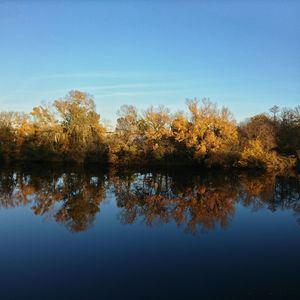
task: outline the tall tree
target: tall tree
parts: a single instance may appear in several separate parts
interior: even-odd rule
[[[93,97],[86,93],[74,90],[70,92],[62,99],[57,100],[54,102],[54,106],[58,111],[66,142],[64,150],[65,156],[66,157],[76,161],[81,162],[88,158],[96,155],[99,157],[105,153],[106,149],[104,144],[105,132],[105,128],[100,123],[100,115],[96,113],[96,109]]]
[[[140,118],[137,110],[135,106],[129,105],[123,105],[118,112],[118,116],[116,127],[114,133],[110,137],[109,141],[110,155],[110,161],[114,163],[118,162],[125,163],[137,158],[142,150],[141,145],[140,122]]]

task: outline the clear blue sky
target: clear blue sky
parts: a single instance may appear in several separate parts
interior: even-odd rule
[[[132,104],[142,109],[150,105],[164,104],[174,111],[185,108],[185,98],[207,97],[221,105],[227,105],[238,120],[259,112],[265,111],[275,104],[281,106],[295,106],[300,104],[300,1],[216,1],[75,1],[2,1],[0,3],[0,110],[13,110],[29,112],[33,106],[39,105],[43,101],[50,101],[63,96],[71,89],[77,89],[88,92],[94,95],[98,111],[104,119],[115,119],[117,109],[123,104]]]

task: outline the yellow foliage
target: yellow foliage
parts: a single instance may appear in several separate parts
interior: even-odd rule
[[[239,160],[238,164],[242,167],[268,169],[266,170],[275,169],[277,166],[278,161],[277,154],[273,151],[265,151],[260,140],[258,139],[254,139],[256,140],[250,140],[247,147],[242,151],[240,160]]]
[[[187,101],[190,117],[185,116],[183,113],[178,114],[174,119],[172,123],[172,130],[175,140],[183,144],[188,148],[192,150],[195,158],[202,159],[200,158],[208,157],[213,153],[230,151],[234,148],[238,141],[237,128],[235,122],[233,121],[229,112],[226,108],[218,109],[217,106],[204,98],[200,107],[198,100]]]
[[[203,99],[201,103],[196,99],[187,101],[188,113],[180,112],[172,116],[169,109],[163,106],[156,107],[152,106],[140,114],[135,107],[126,105],[121,107],[115,130],[108,132],[101,123],[100,116],[97,112],[93,96],[77,90],[70,92],[63,98],[57,100],[52,104],[34,107],[31,114],[13,113],[0,113],[0,160],[19,160],[74,161],[79,162],[96,161],[126,164],[166,163],[171,164],[185,164],[198,163],[208,167],[219,166],[225,167],[234,166],[280,170],[286,169],[296,164],[293,157],[283,157],[269,150],[275,149],[280,153],[295,155],[299,147],[299,127],[300,106],[293,110],[283,110],[280,123],[275,116],[272,120],[268,115],[257,115],[238,127],[227,108],[219,108],[207,99]]]

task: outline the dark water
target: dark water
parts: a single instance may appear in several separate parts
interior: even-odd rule
[[[156,171],[124,171],[72,168],[44,165],[18,168],[1,168],[0,176],[0,299],[300,299],[300,177],[280,177],[258,174],[213,172],[209,173],[188,170]]]

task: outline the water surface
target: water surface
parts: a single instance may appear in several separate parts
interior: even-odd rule
[[[174,170],[102,170],[98,167],[88,168],[42,165],[15,168],[3,167],[0,171],[0,299],[300,299],[299,281],[300,277],[300,182],[297,176],[283,177],[261,174],[245,173],[205,172],[180,169]]]

